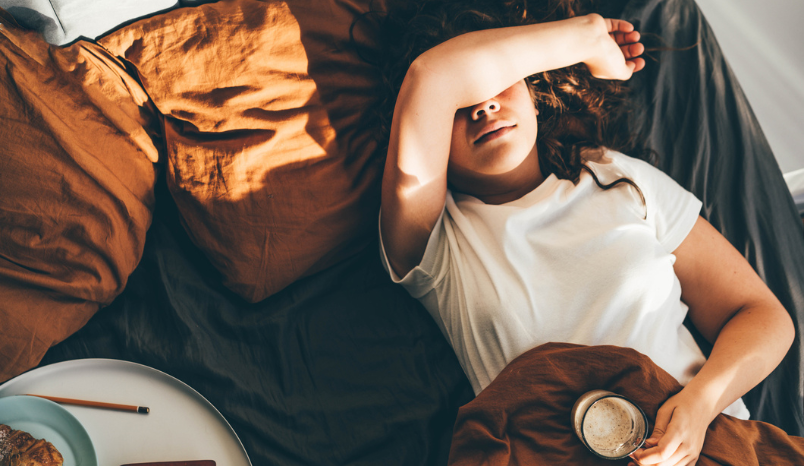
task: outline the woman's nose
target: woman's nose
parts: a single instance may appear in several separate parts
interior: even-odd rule
[[[500,104],[494,99],[490,99],[473,107],[471,115],[473,121],[476,121],[493,113],[498,112],[500,108]]]

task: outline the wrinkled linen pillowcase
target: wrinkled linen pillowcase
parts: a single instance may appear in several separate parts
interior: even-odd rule
[[[189,236],[222,274],[224,284],[250,302],[261,301],[303,276],[319,271],[355,253],[373,236],[372,219],[379,207],[379,186],[382,158],[373,157],[375,146],[360,120],[375,97],[375,71],[349,47],[349,28],[356,15],[355,6],[311,0],[264,2],[252,0],[237,0],[184,8],[134,23],[100,40],[101,44],[133,65],[163,119],[167,152],[167,182]]]
[[[50,347],[78,330],[102,306],[109,303],[121,292],[141,257],[147,229],[151,222],[154,197],[155,167],[159,155],[153,140],[158,123],[140,86],[124,72],[121,64],[100,47],[82,42],[65,49],[48,46],[37,33],[20,30],[6,12],[0,9],[0,167],[0,382],[35,366]]]

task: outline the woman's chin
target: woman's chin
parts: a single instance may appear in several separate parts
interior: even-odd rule
[[[504,154],[495,154],[496,156],[487,161],[489,162],[478,168],[478,173],[487,176],[496,177],[515,174],[516,171],[527,170],[530,164],[527,163],[529,154],[522,155],[518,154],[515,155],[510,153]]]

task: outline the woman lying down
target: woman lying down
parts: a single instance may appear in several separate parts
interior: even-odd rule
[[[575,2],[566,0],[554,9],[569,19],[522,25],[525,5],[436,2],[420,7],[398,42],[409,60],[398,69],[392,62],[384,67],[388,82],[399,85],[389,131],[387,159],[383,178],[380,231],[383,258],[389,274],[427,308],[452,346],[477,395],[512,361],[527,351],[548,342],[627,347],[641,352],[685,387],[661,405],[650,439],[632,457],[639,465],[695,465],[709,425],[721,411],[746,420],[750,416],[740,397],[765,378],[783,358],[794,339],[794,328],[787,312],[743,257],[699,213],[702,203],[661,171],[639,158],[649,153],[643,143],[624,133],[624,91],[620,84],[645,66],[640,35],[629,22],[594,15],[574,16]],[[707,360],[682,322],[688,314],[701,334],[715,345]]]

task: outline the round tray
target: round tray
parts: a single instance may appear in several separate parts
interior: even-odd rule
[[[236,466],[252,466],[248,456],[235,432],[217,409],[196,391],[176,378],[150,367],[126,361],[106,359],[83,359],[62,362],[34,369],[0,385],[0,398],[14,395],[35,394],[150,407],[150,414],[144,414],[70,405],[65,404],[60,406],[73,415],[86,430],[94,445],[98,464],[109,465],[161,461],[213,460],[219,465]]]

